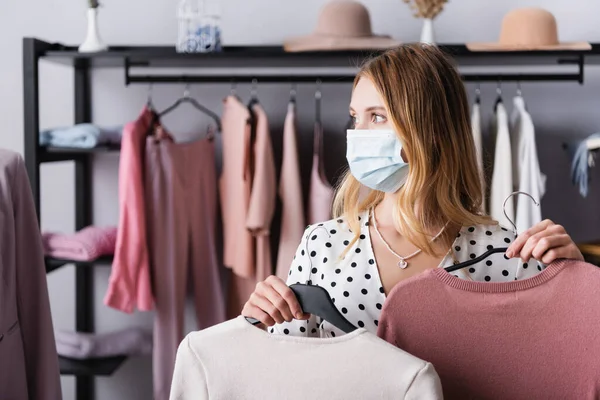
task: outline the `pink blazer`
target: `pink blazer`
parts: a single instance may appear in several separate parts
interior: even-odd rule
[[[143,171],[146,137],[153,118],[153,112],[148,109],[144,108],[137,120],[126,125],[123,130],[119,171],[119,220],[115,251],[109,285],[104,301],[107,306],[129,313],[133,312],[134,306],[143,311],[150,311],[153,307],[153,297],[150,278],[150,271],[147,244],[144,198]]]

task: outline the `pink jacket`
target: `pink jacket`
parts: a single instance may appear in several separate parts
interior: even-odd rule
[[[49,301],[42,244],[35,208],[23,159],[18,154],[5,150],[0,150],[0,349],[0,399],[52,400],[61,399],[61,387],[58,361]]]
[[[126,125],[123,130],[119,171],[119,208],[120,212],[115,252],[108,289],[104,301],[107,306],[129,313],[133,312],[135,305],[141,311],[152,311],[154,301],[151,287],[149,262],[146,235],[143,177],[143,170],[146,138],[154,113],[145,107],[137,120]]]

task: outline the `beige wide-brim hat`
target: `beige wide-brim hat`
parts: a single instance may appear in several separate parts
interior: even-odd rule
[[[384,49],[396,46],[402,43],[386,35],[376,35],[372,33],[370,17],[367,9],[361,4],[355,1],[345,0],[336,0],[328,3],[321,9],[316,28],[312,34],[304,36],[286,39],[283,46],[285,51],[290,52],[340,50],[361,50]]]
[[[492,43],[467,43],[466,46],[470,51],[516,51],[555,50],[591,50],[591,45],[586,42],[559,42],[557,23],[553,14],[546,10],[539,8],[521,8],[510,11],[503,17],[499,41]]]

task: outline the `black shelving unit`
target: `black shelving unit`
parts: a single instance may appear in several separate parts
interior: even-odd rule
[[[268,83],[314,83],[318,80],[324,83],[347,83],[353,80],[357,67],[364,58],[377,53],[370,51],[339,51],[287,53],[279,46],[247,47],[225,47],[222,52],[203,54],[177,54],[173,46],[119,46],[100,53],[79,53],[76,47],[29,38],[23,38],[24,154],[38,216],[40,211],[40,163],[71,160],[75,163],[75,228],[80,229],[92,223],[91,168],[92,156],[99,153],[119,150],[118,146],[107,146],[86,150],[63,148],[48,148],[39,146],[39,61],[61,64],[74,70],[75,123],[92,122],[90,74],[95,68],[122,68],[125,85],[143,83],[234,83],[249,82]],[[460,66],[546,66],[567,65],[565,72],[539,73],[490,73],[462,74],[465,81],[491,82],[526,81],[570,82],[583,84],[585,63],[599,63],[600,44],[594,44],[590,51],[547,51],[471,52],[463,44],[449,44],[439,46],[455,58]],[[70,263],[75,264],[76,278],[76,330],[84,332],[94,332],[93,281],[93,265],[111,263],[111,257],[85,263],[47,258],[46,263],[48,273]],[[108,359],[87,361],[60,359],[61,373],[76,376],[76,394],[78,399],[94,400],[94,376],[111,374],[124,362],[125,356]],[[170,75],[146,73],[157,67],[194,68],[191,74]],[[277,74],[252,74],[252,68],[275,67]],[[235,73],[215,74],[205,68],[222,68],[235,69]],[[303,72],[299,74],[287,71],[293,67],[301,67]]]

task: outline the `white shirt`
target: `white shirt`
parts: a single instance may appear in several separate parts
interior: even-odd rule
[[[361,237],[351,248],[344,259],[338,259],[348,243],[352,242],[354,236],[344,218],[310,226],[305,231],[289,273],[287,284],[308,283],[324,287],[329,293],[338,309],[354,326],[364,328],[371,332],[376,333],[381,310],[386,298],[371,244],[368,213],[364,212],[360,215]],[[480,225],[472,227],[462,227],[451,248],[438,267],[446,267],[454,264],[453,254],[460,263],[476,257],[493,247],[507,247],[516,238],[512,232],[498,225]],[[458,277],[477,281],[502,282],[523,279],[536,275],[544,267],[535,261],[524,263],[518,258],[507,260],[503,253],[495,253],[476,265],[452,273]],[[268,332],[294,336],[331,337],[343,335],[342,331],[328,322],[312,316],[308,321],[295,320],[270,327]]]
[[[511,118],[512,125],[511,136],[513,167],[513,183],[515,190],[528,193],[540,202],[545,192],[546,176],[541,172],[538,159],[535,137],[535,130],[531,116],[526,109],[523,97],[517,95],[513,100],[514,106]],[[516,199],[516,220],[517,232],[519,233],[542,221],[541,210],[528,196],[518,195]]]
[[[508,117],[504,106],[501,101],[497,106],[495,116],[493,122],[493,128],[496,133],[495,151],[491,186],[490,201],[490,216],[505,226],[511,226],[504,214],[504,209],[509,219],[515,221],[514,206],[514,198],[510,198],[506,203],[506,207],[503,208],[504,201],[513,191],[513,179],[511,149]]]
[[[282,400],[326,399],[331,400],[397,399],[416,400],[439,400],[443,397],[439,377],[432,365],[409,354],[362,328],[340,337],[324,339],[272,335],[249,324],[242,316],[201,331],[188,334],[178,348],[170,396],[170,400]]]

